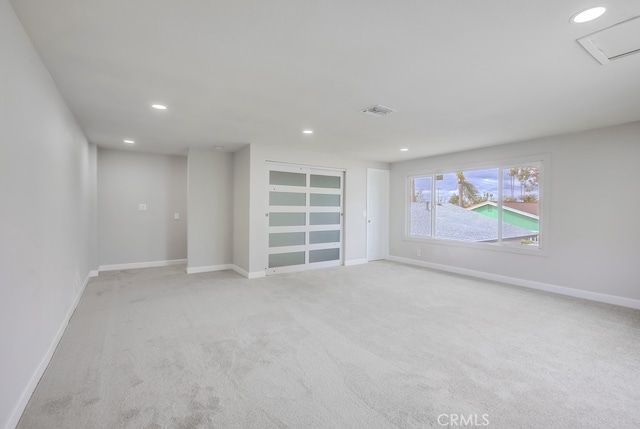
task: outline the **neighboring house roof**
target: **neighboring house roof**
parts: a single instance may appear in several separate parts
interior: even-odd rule
[[[517,212],[525,216],[535,217],[537,220],[539,217],[539,203],[523,202],[503,202],[503,209],[508,210],[513,212]],[[494,201],[486,201],[467,208],[469,210],[473,210],[486,205],[491,205],[497,208],[497,203]]]
[[[507,207],[526,213],[533,215],[537,217],[539,216],[539,203],[529,202],[503,202],[503,207]]]
[[[482,241],[496,241],[498,228],[497,220],[453,204],[446,203],[435,207],[437,225],[435,238],[477,242]],[[426,203],[411,203],[411,234],[430,236],[432,210],[426,210]],[[505,223],[504,222],[502,235],[504,239],[517,239],[537,236],[537,231],[533,231]]]

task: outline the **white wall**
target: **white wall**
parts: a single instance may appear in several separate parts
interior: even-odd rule
[[[187,259],[187,157],[180,156],[140,153],[122,150],[98,149],[98,226],[99,264],[103,269],[115,265],[180,260]],[[140,203],[147,204],[147,211],[137,210]],[[180,219],[174,220],[174,213],[179,213]]]
[[[188,157],[188,205],[189,209],[188,232],[188,272],[195,272],[221,268],[232,263],[233,255],[233,164],[232,154],[223,152],[199,150],[190,150]]]
[[[639,244],[640,240],[639,203],[635,190],[638,183],[638,163],[640,159],[640,122],[630,124],[459,153],[391,164],[391,255],[405,259],[506,277],[524,285],[528,282],[534,287],[552,286],[551,290],[636,307],[640,302],[640,285]],[[550,181],[549,193],[544,195],[543,204],[547,205],[548,216],[542,219],[545,225],[545,244],[548,248],[548,256],[535,256],[436,244],[417,243],[403,239],[406,176],[420,170],[459,166],[464,164],[545,153],[550,154],[550,168],[545,168],[543,180]],[[416,248],[421,248],[421,258],[416,257]]]
[[[0,428],[14,427],[46,367],[82,291],[90,271],[97,269],[94,228],[95,224],[95,149],[89,145],[31,44],[9,3],[5,0],[0,0],[0,127],[0,330]]]
[[[250,145],[233,153],[233,159],[233,255],[233,263],[236,267],[245,272],[249,273],[250,243],[250,230],[249,226],[250,212]]]
[[[274,146],[260,145],[252,145],[250,151],[251,163],[250,182],[251,193],[250,204],[250,273],[254,275],[263,274],[267,264],[267,239],[268,229],[264,214],[267,210],[267,170],[265,166],[266,161],[271,161],[311,166],[345,169],[345,192],[344,197],[345,203],[344,246],[345,264],[366,262],[367,254],[366,238],[367,234],[366,216],[362,216],[366,210],[366,192],[367,168],[389,169],[389,165],[385,163],[363,161],[350,159],[337,155],[292,150]]]
[[[89,203],[90,207],[88,220],[89,222],[88,228],[89,232],[89,256],[91,263],[92,275],[97,275],[99,270],[98,249],[98,181],[97,176],[98,150],[97,146],[93,144],[89,144],[89,162],[90,170],[88,176],[87,185],[89,189]]]

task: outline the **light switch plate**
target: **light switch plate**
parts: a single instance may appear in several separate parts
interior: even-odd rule
[[[138,204],[138,210],[141,211],[146,211],[147,209],[147,205],[143,203],[139,203],[141,204]]]

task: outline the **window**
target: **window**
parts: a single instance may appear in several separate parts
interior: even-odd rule
[[[542,159],[534,162],[515,163],[480,169],[464,169],[408,177],[409,189],[408,226],[407,231],[409,237],[479,243],[494,243],[525,248],[540,248],[540,232],[542,168]]]

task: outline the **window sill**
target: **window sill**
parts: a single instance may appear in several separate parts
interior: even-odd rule
[[[548,250],[544,247],[520,245],[516,244],[512,245],[503,243],[492,243],[470,242],[451,240],[437,239],[425,237],[405,235],[402,241],[442,246],[455,247],[478,250],[502,252],[509,253],[544,257],[548,257]]]

